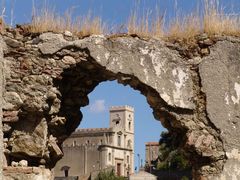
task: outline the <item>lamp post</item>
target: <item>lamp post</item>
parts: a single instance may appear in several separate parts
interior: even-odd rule
[[[140,171],[140,154],[137,154],[138,158],[138,171]]]

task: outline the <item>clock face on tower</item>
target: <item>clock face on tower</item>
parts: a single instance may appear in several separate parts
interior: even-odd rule
[[[120,124],[120,120],[121,120],[120,116],[117,112],[117,114],[115,114],[113,120],[112,120],[116,125]]]

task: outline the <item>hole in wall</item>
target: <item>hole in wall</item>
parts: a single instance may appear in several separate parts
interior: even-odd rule
[[[122,147],[129,149],[134,149],[133,157],[129,154],[122,156],[126,158],[124,163],[120,163],[123,169],[128,167],[130,163],[133,163],[131,167],[132,171],[138,171],[140,167],[138,166],[145,166],[145,143],[150,142],[154,142],[158,143],[161,132],[167,130],[160,124],[162,123],[153,117],[152,110],[148,104],[145,97],[138,91],[133,90],[130,86],[124,86],[115,81],[107,81],[101,83],[95,88],[93,92],[88,95],[89,101],[89,105],[81,109],[83,116],[83,118],[78,128],[87,131],[96,130],[95,134],[93,133],[89,136],[96,136],[91,141],[93,146],[99,142],[104,145],[111,137],[102,137],[102,135],[98,135],[100,128],[107,128],[111,127],[115,128],[119,128],[119,130],[114,130],[117,135],[117,142],[113,145],[114,142],[108,142],[111,146]],[[65,149],[65,154],[67,157],[63,157],[63,159],[58,162],[55,169],[58,176],[61,172],[57,171],[56,169],[64,165],[66,159],[75,159],[73,157],[69,158],[70,156],[74,156],[69,148],[64,148],[68,144],[74,139],[69,138],[65,142],[63,145],[63,152]],[[134,113],[129,113],[123,114],[120,112],[109,112],[112,106],[125,106],[125,104],[134,108]],[[95,163],[91,160],[87,163],[91,163],[91,167],[88,166],[88,171],[98,170],[103,167],[97,165],[100,159],[95,159]],[[114,157],[114,149],[106,154],[109,159],[119,159],[122,157]],[[128,135],[122,133],[123,129],[124,131],[134,133],[134,139],[128,139]],[[75,140],[80,147],[83,141],[84,137],[79,137],[78,141],[74,134],[74,136]],[[79,161],[71,162],[67,160],[68,166],[72,166]],[[72,176],[77,175],[72,167]],[[155,157],[151,157],[156,159],[158,158],[155,153]],[[123,175],[130,173],[126,171]],[[84,162],[84,157],[80,159]],[[124,129],[120,128],[124,125]],[[110,153],[112,157],[108,157]],[[114,139],[109,140],[114,141]],[[125,153],[127,152],[121,151]]]

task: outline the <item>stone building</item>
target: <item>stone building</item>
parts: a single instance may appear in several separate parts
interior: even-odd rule
[[[159,151],[159,142],[149,142],[145,143],[145,160],[148,165],[151,165],[152,162],[157,160],[158,159]]]
[[[159,142],[146,142],[145,145],[145,164],[146,162],[145,166],[147,171],[152,172],[153,167],[159,159],[158,160],[159,150]]]
[[[63,158],[57,163],[54,169],[55,177],[63,176],[65,175],[82,177],[85,176],[89,176],[93,172],[102,170],[108,168],[113,168],[118,176],[127,176],[130,174],[134,173],[134,109],[129,106],[118,106],[116,107],[110,107],[110,127],[108,128],[81,129],[77,129],[69,138],[65,140],[62,147],[64,154]]]

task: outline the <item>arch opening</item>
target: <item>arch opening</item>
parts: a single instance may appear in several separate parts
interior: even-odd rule
[[[63,150],[64,156],[56,165],[54,169],[54,175],[61,178],[62,174],[59,170],[61,166],[66,165],[72,167],[71,176],[77,176],[81,177],[84,173],[81,164],[85,165],[87,170],[86,174],[92,173],[109,169],[117,170],[115,162],[118,162],[121,166],[121,176],[128,176],[138,172],[140,168],[137,166],[142,166],[141,170],[143,170],[146,164],[146,171],[156,174],[160,171],[158,164],[160,159],[158,159],[158,152],[160,133],[163,129],[160,122],[155,120],[152,114],[152,110],[147,103],[145,97],[138,92],[129,87],[125,87],[116,82],[109,81],[99,84],[89,96],[90,101],[89,105],[81,109],[83,114],[83,118],[77,130],[68,138],[63,142]],[[182,170],[183,169],[172,168],[170,176],[174,176],[177,174],[182,177],[179,172],[188,173],[189,176],[190,169]],[[124,112],[125,106],[118,106],[121,105],[129,105],[134,108],[134,112],[128,112],[127,108]],[[155,146],[147,150],[146,142],[155,142]],[[70,147],[75,138],[78,142],[78,148]],[[87,138],[92,138],[91,143],[88,147],[84,143]],[[103,142],[102,146],[96,147],[101,136],[103,138]],[[85,151],[83,147],[87,148],[85,155],[80,157],[76,155]],[[112,160],[101,159],[100,157],[109,157],[109,153],[111,154]],[[129,130],[128,123],[130,121],[132,122],[133,128]],[[134,137],[131,141],[131,137],[130,131],[134,133]],[[137,153],[140,155],[140,159],[138,163]],[[114,124],[117,121],[121,121],[119,125]],[[100,156],[95,157],[94,154],[100,154]],[[118,147],[124,148],[118,151]],[[151,166],[147,166],[146,161]],[[135,151],[132,155],[131,150]],[[108,115],[108,108],[110,106]]]
[[[201,90],[201,81],[199,76],[197,67],[189,68],[176,53],[168,49],[159,42],[153,41],[147,42],[139,39],[129,38],[106,39],[105,37],[90,37],[83,40],[65,40],[61,34],[46,33],[39,36],[37,43],[39,48],[25,49],[24,56],[20,47],[18,52],[10,47],[5,55],[6,64],[9,64],[9,70],[10,77],[6,78],[8,82],[6,86],[5,100],[14,103],[10,97],[13,96],[18,100],[14,107],[10,106],[5,106],[3,110],[4,118],[5,122],[11,124],[12,129],[8,130],[4,134],[6,141],[6,156],[7,165],[11,165],[12,162],[27,159],[30,166],[37,166],[42,165],[48,168],[53,168],[58,160],[63,156],[60,147],[62,143],[78,126],[82,118],[82,113],[78,110],[89,103],[88,95],[101,82],[117,80],[121,84],[130,86],[134,89],[140,91],[146,98],[149,105],[153,110],[154,117],[161,121],[162,125],[167,128],[169,132],[175,133],[179,139],[180,145],[189,155],[194,167],[197,176],[213,173],[220,173],[224,158],[224,152],[223,147],[219,133],[214,126],[208,119],[206,113],[205,97]],[[178,79],[175,85],[179,87],[186,76],[185,71],[189,73],[187,77],[193,79],[186,91],[183,98],[174,104],[171,100],[167,101],[168,95],[167,88],[172,88],[175,95],[180,93],[169,85],[171,83],[165,83],[161,80],[165,78],[170,78],[169,82],[176,77],[182,75],[183,79]],[[158,63],[161,63],[161,57],[169,66],[165,67],[171,74],[165,75],[158,71],[159,69]],[[182,104],[182,100],[188,102],[188,92],[189,88],[194,95],[189,95],[192,101],[188,105]],[[156,87],[154,83],[149,83],[149,79],[159,78],[162,75]],[[152,77],[148,77],[144,72],[153,70]],[[11,54],[15,54],[20,63],[15,62]],[[160,90],[156,88],[161,85],[164,89],[160,96]],[[10,79],[17,76],[17,84]],[[29,145],[35,147],[34,151],[30,150]],[[136,71],[141,67],[147,67],[147,69],[143,69]],[[20,68],[23,72],[15,72]],[[125,57],[129,62],[124,61]],[[149,65],[145,62],[149,60]],[[123,60],[125,64],[121,64]]]
[[[173,106],[170,105],[163,100],[155,89],[141,81],[138,77],[133,74],[119,72],[114,72],[101,65],[89,54],[91,54],[87,49],[83,49],[88,56],[87,61],[83,61],[75,66],[64,70],[61,81],[57,81],[55,82],[59,88],[61,95],[61,104],[60,115],[64,115],[67,120],[65,126],[65,131],[69,134],[75,129],[76,129],[82,117],[81,112],[79,115],[79,108],[85,106],[89,103],[88,94],[93,91],[98,84],[102,82],[116,80],[119,84],[128,85],[133,89],[138,91],[146,97],[147,102],[152,110],[155,119],[161,121],[161,123],[170,133],[175,134],[176,139],[175,140],[176,146],[182,149],[193,165],[193,176],[197,176],[210,173],[200,169],[210,165],[216,166],[217,170],[215,168],[213,171],[217,172],[221,171],[221,165],[218,164],[216,159],[211,156],[202,154],[201,150],[189,141],[191,137],[191,131],[189,128],[189,124],[194,123],[195,110]],[[73,103],[74,101],[74,106],[66,103],[70,98]],[[194,79],[196,81],[200,81],[195,73],[193,73]],[[76,96],[72,94],[81,94],[77,98],[81,101],[76,101]],[[195,92],[201,94],[198,96],[203,96],[198,88]],[[67,92],[65,86],[72,87]],[[204,111],[200,106],[197,110]],[[71,113],[66,109],[72,109]],[[211,136],[206,135],[211,139]]]
[[[79,125],[80,122],[83,117],[81,111],[79,114],[79,109],[84,106],[88,105],[89,101],[88,96],[100,83],[108,81],[112,81],[116,80],[119,84],[128,85],[135,90],[139,91],[145,96],[147,101],[153,112],[154,117],[161,122],[164,127],[168,129],[168,131],[176,135],[176,147],[183,147],[187,128],[181,125],[178,118],[173,115],[179,113],[183,114],[187,117],[193,114],[192,110],[175,108],[176,107],[170,107],[158,94],[154,89],[143,83],[137,78],[133,75],[126,74],[120,73],[114,73],[107,70],[90,57],[88,61],[78,64],[74,67],[65,70],[62,74],[62,79],[55,81],[55,86],[59,88],[61,96],[61,106],[59,115],[66,117],[66,123],[64,126],[64,132],[70,135]],[[62,133],[58,130],[54,136],[61,137]],[[118,141],[118,145],[120,145],[122,141],[121,136],[119,136]],[[119,124],[119,117],[115,117],[116,124]],[[64,140],[65,136],[61,138]],[[129,145],[131,146],[131,142]]]

